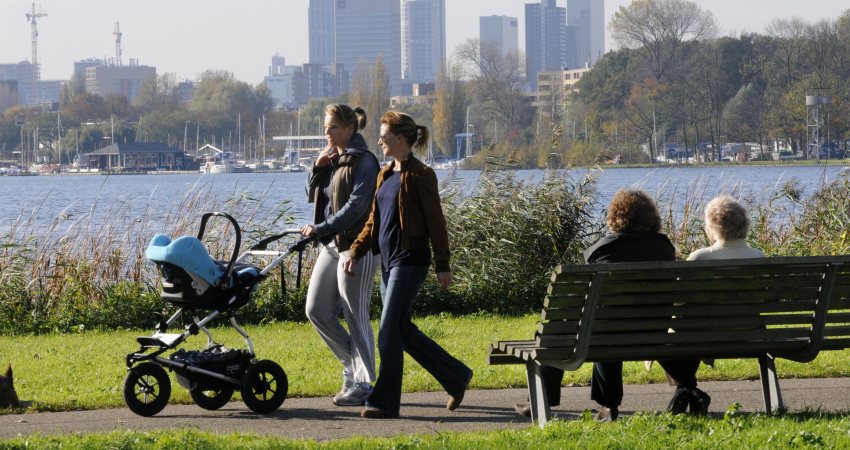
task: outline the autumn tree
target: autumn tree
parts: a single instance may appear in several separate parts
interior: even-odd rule
[[[668,73],[678,64],[681,57],[681,48],[684,42],[702,40],[714,37],[717,31],[716,23],[711,12],[701,9],[695,2],[684,0],[647,0],[631,3],[627,6],[621,6],[614,14],[609,25],[614,40],[623,47],[635,49],[644,57],[652,77],[657,81],[665,80]]]
[[[450,62],[442,65],[436,79],[435,94],[436,98],[433,108],[433,134],[435,142],[442,150],[443,154],[452,155],[455,143],[455,134],[464,128],[465,110],[467,102],[466,90],[462,78],[462,67],[458,64]]]

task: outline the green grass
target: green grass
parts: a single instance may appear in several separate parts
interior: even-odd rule
[[[579,421],[553,422],[543,430],[533,427],[523,430],[452,433],[440,433],[424,436],[405,436],[390,438],[357,437],[327,442],[286,439],[282,437],[241,434],[218,435],[188,429],[150,432],[130,431],[62,436],[24,437],[0,441],[0,449],[34,449],[61,448],[97,449],[108,448],[135,449],[245,449],[287,448],[308,449],[405,449],[409,448],[470,449],[520,449],[563,448],[602,449],[722,449],[850,448],[850,415],[793,415],[774,417],[759,415],[744,416],[730,410],[723,419],[674,416],[667,414],[637,414],[613,424],[595,424],[586,417]]]
[[[143,330],[19,336],[0,336],[0,370],[8,360],[13,364],[17,391],[30,411],[93,409],[123,406],[122,385],[126,370],[124,360],[126,354],[137,349],[134,337],[150,332]],[[472,387],[478,389],[525,387],[525,371],[522,365],[488,366],[486,359],[489,344],[495,340],[531,338],[538,316],[508,317],[481,315],[477,316],[432,316],[415,320],[422,330],[475,370]],[[290,397],[330,396],[339,389],[341,367],[309,324],[286,322],[246,328],[253,341],[259,358],[275,360],[286,370],[290,384]],[[850,376],[850,350],[824,352],[812,363],[800,364],[779,360],[777,366],[781,377],[833,377]],[[757,379],[758,367],[755,360],[718,360],[715,368],[702,367],[697,375],[703,380]],[[437,391],[441,389],[438,383],[409,357],[405,362],[404,391]],[[625,363],[624,378],[627,383],[666,383],[664,373],[656,363],[650,373],[645,371],[641,362]],[[217,341],[234,348],[244,347],[244,342],[230,326],[212,330]],[[565,375],[565,383],[588,384],[590,377],[590,364]],[[190,403],[189,394],[174,383],[171,399],[172,403]],[[193,336],[183,348],[200,349],[206,342],[201,336]]]

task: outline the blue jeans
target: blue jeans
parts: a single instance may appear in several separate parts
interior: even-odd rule
[[[421,332],[411,320],[411,311],[416,295],[428,272],[428,266],[401,266],[382,271],[381,288],[383,306],[379,328],[378,347],[381,362],[377,382],[365,405],[378,408],[388,415],[393,417],[399,414],[404,356],[405,351],[434,377],[450,395],[457,395],[464,392],[472,370],[448,353],[436,343]]]

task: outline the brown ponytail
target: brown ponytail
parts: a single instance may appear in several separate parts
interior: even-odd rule
[[[367,117],[365,109],[361,107],[352,108],[347,105],[341,104],[330,104],[325,109],[325,113],[332,116],[334,120],[342,124],[354,126],[354,132],[361,130],[366,126],[367,121]]]
[[[427,153],[427,149],[430,138],[430,132],[426,126],[416,124],[413,118],[407,114],[393,110],[389,110],[381,118],[381,124],[387,124],[391,133],[403,136],[409,145],[413,148],[415,153],[420,156],[425,156]]]

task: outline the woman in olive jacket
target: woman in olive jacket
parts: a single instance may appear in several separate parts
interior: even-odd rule
[[[394,159],[378,175],[377,188],[370,215],[362,231],[351,247],[350,258],[344,264],[345,271],[353,277],[357,261],[369,253],[381,254],[381,289],[383,304],[378,339],[378,348],[381,362],[376,383],[360,416],[367,418],[389,418],[398,416],[402,389],[403,351],[407,352],[439,382],[449,395],[447,409],[452,411],[459,406],[472,376],[472,370],[454,357],[420,331],[411,321],[411,308],[433,259],[438,282],[443,290],[451,283],[450,256],[446,222],[441,208],[435,172],[412,155],[414,147],[422,152],[429,139],[428,128],[417,124],[409,115],[390,110],[382,116],[379,143],[385,155]]]

